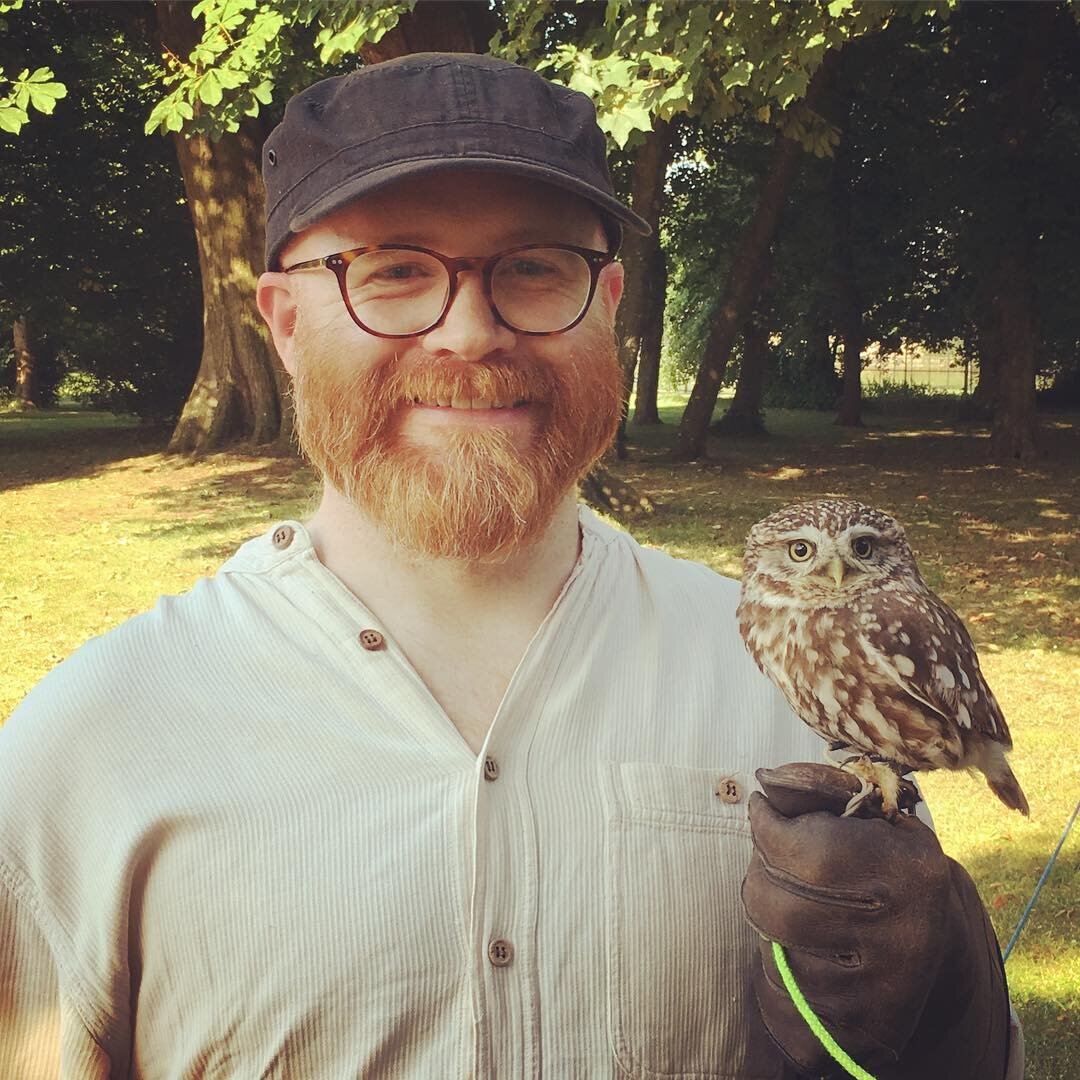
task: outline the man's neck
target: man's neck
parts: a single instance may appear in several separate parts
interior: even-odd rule
[[[326,486],[321,504],[307,525],[319,560],[393,631],[395,622],[440,624],[451,634],[459,624],[475,627],[478,619],[502,622],[509,617],[539,625],[551,607],[577,562],[580,546],[576,493],[569,492],[536,542],[496,564],[427,557],[401,549],[371,520],[333,488]]]

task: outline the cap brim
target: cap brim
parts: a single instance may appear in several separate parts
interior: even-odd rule
[[[652,233],[650,224],[612,196],[578,178],[549,167],[519,160],[471,156],[455,158],[441,157],[432,159],[419,159],[396,163],[347,179],[289,220],[289,233],[298,233],[344,205],[409,177],[464,168],[500,173],[537,180],[576,194],[625,225],[644,235]]]

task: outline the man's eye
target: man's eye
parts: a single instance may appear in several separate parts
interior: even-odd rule
[[[372,280],[381,280],[404,281],[419,277],[426,276],[426,268],[414,263],[400,263],[382,268],[370,276]]]
[[[533,278],[552,275],[557,271],[549,264],[534,260],[518,259],[512,264],[511,271],[515,276],[529,278]]]

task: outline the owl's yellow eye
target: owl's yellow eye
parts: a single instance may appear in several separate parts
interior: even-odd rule
[[[813,556],[815,549],[811,543],[803,540],[795,540],[789,544],[788,552],[791,559],[797,562],[804,562],[808,560]]]
[[[869,557],[873,550],[873,544],[872,539],[868,536],[860,536],[855,539],[852,544],[852,549],[855,555],[861,559],[865,559]]]

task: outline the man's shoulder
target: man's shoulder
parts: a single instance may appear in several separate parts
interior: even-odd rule
[[[0,765],[15,758],[24,764],[40,755],[65,760],[72,745],[116,745],[128,734],[144,736],[159,717],[181,707],[181,703],[198,694],[201,673],[227,656],[239,657],[251,636],[242,629],[251,622],[253,610],[264,606],[261,596],[268,590],[249,588],[250,574],[258,575],[274,563],[272,543],[262,536],[243,545],[213,576],[201,578],[185,593],[160,596],[153,607],[86,641],[39,681],[0,728]]]
[[[222,588],[215,579],[201,579],[188,593],[160,597],[153,607],[86,641],[38,682],[0,729],[0,755],[12,740],[32,734],[35,739],[45,739],[51,734],[64,739],[73,734],[72,727],[84,728],[100,723],[114,725],[131,711],[144,708],[146,691],[153,691],[162,678],[180,669],[190,653],[200,651],[200,624],[205,625],[216,607],[215,596]]]

